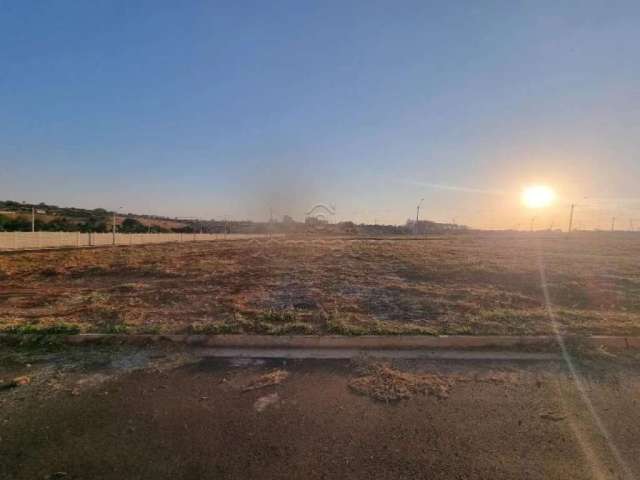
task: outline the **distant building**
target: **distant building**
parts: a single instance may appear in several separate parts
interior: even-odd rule
[[[316,216],[309,216],[305,218],[305,224],[311,226],[327,225],[329,223],[327,219],[322,217],[323,216],[320,215]]]
[[[330,219],[334,217],[336,213],[335,206],[331,205],[320,204],[316,204],[306,213],[305,220],[305,224],[310,225],[325,225],[331,223]]]
[[[441,223],[425,220],[420,220],[417,225],[417,228],[414,220],[407,220],[406,227],[410,232],[421,234],[434,233],[443,233],[453,231],[467,230],[467,226],[450,223]]]

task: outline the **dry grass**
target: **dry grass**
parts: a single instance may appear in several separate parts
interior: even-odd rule
[[[353,379],[349,383],[349,387],[356,393],[370,397],[376,400],[388,403],[406,399],[418,394],[431,395],[441,398],[446,398],[452,386],[451,381],[439,375],[428,373],[413,373],[401,371],[393,368],[387,364],[374,363],[368,366],[363,375]]]
[[[281,369],[277,369],[273,371],[265,374],[264,374],[250,382],[241,390],[245,392],[263,388],[270,386],[278,385],[285,381],[289,376],[289,372]]]
[[[640,237],[636,235],[582,234],[571,237],[485,234],[419,239],[298,239],[154,245],[86,250],[51,251],[0,255],[0,330],[15,328],[47,329],[62,325],[87,331],[167,333],[174,332],[298,334],[331,333],[352,335],[375,334],[552,334],[540,286],[539,261],[545,265],[552,301],[561,329],[569,333],[600,334],[640,334]]]

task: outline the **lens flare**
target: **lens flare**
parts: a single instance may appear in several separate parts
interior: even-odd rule
[[[535,185],[533,186],[529,186],[523,189],[521,196],[522,203],[528,208],[542,208],[550,206],[555,201],[555,193],[550,187],[543,185]]]

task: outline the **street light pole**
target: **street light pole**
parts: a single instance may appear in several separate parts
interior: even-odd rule
[[[568,229],[568,233],[572,232],[573,221],[574,215],[574,210],[576,206],[581,206],[574,203],[573,202],[570,206],[570,213]],[[589,199],[589,197],[584,195],[583,200],[585,200]]]
[[[419,202],[417,206],[416,216],[415,229],[415,233],[417,236],[418,232],[419,218],[419,213],[420,207],[422,203],[424,200],[424,198],[422,198]]]
[[[570,209],[570,213],[568,229],[568,233],[571,233],[572,229],[574,212],[575,204],[571,204]]]
[[[35,232],[35,207],[32,207],[32,232]]]

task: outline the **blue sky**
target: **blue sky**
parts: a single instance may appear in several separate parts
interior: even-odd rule
[[[269,209],[301,219],[307,208],[318,202],[335,204],[340,219],[401,223],[414,214],[417,201],[424,197],[423,216],[489,227],[512,226],[537,215],[541,222],[565,222],[567,204],[579,199],[594,226],[616,212],[619,217],[639,217],[640,137],[640,2],[577,1],[487,2],[364,1],[310,2],[144,2],[0,1],[0,198],[31,201],[181,216],[267,219]],[[560,197],[555,207],[542,212],[524,211],[517,198],[522,185],[541,182],[553,186]]]

